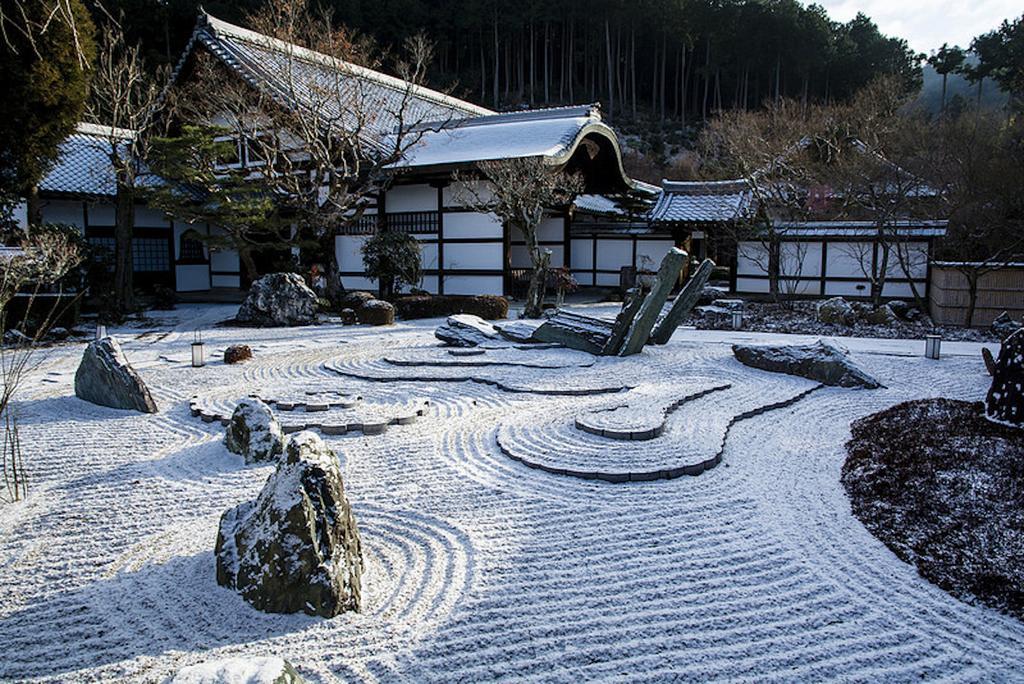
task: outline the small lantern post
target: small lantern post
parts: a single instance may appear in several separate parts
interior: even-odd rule
[[[192,367],[201,367],[205,365],[205,347],[202,338],[201,331],[197,330],[194,333],[194,337],[191,346]]]
[[[743,311],[737,310],[732,312],[731,317],[732,327],[734,330],[738,330],[742,329],[743,323]]]
[[[95,339],[99,340],[103,339],[107,337],[107,331],[106,326],[101,324],[97,324],[95,334]]]
[[[930,359],[937,360],[940,358],[941,346],[941,336],[937,335],[927,335],[925,341],[925,356]]]

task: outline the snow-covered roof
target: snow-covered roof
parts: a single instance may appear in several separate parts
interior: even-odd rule
[[[360,114],[377,113],[375,118],[362,124],[367,133],[379,139],[396,128],[402,112],[406,124],[431,120],[442,120],[492,114],[490,110],[427,88],[409,85],[406,81],[224,22],[203,12],[173,78],[178,78],[195,47],[200,45],[250,84],[273,97],[285,107],[334,107],[335,111],[325,112],[327,118],[344,126],[346,111],[340,111],[346,101],[359,101]],[[339,95],[326,97],[320,94],[326,88],[339,88]],[[409,100],[403,104],[408,91]]]
[[[104,150],[109,147],[113,139],[128,140],[134,135],[133,131],[86,123],[79,123],[75,132],[61,144],[57,162],[40,183],[39,188],[42,193],[67,194],[90,196],[112,196],[116,194],[116,177],[107,155]]]
[[[583,194],[578,196],[574,202],[574,207],[577,212],[602,216],[627,217],[647,216],[647,209],[660,195],[660,187],[641,181],[634,180],[634,191],[628,197],[621,194],[612,195],[592,194]]]
[[[662,193],[650,215],[651,221],[662,222],[725,222],[738,220],[749,215],[752,207],[752,198],[746,182],[742,180],[714,181],[675,181],[663,180],[662,185]]]
[[[879,229],[877,223],[870,221],[836,221],[819,221],[784,223],[777,223],[774,228],[780,233],[790,237],[867,237],[877,234]],[[908,219],[885,223],[884,229],[888,232],[903,237],[941,237],[945,235],[948,224],[946,220],[912,220]]]

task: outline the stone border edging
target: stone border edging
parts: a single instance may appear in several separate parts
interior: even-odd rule
[[[702,398],[714,392],[726,390],[732,387],[731,383],[725,383],[683,397],[670,404],[662,412],[662,420],[659,426],[648,430],[639,431],[623,430],[617,430],[613,428],[599,428],[588,425],[578,417],[574,420],[575,427],[580,431],[611,439],[626,441],[644,441],[651,440],[662,435],[665,429],[669,416],[688,402]]]
[[[697,476],[718,465],[722,460],[730,431],[736,423],[794,404],[826,386],[821,383],[787,399],[750,410],[732,417],[727,426],[719,449],[712,457],[700,462],[674,468],[632,473],[585,472],[558,468],[516,456],[510,452],[496,439],[499,450],[510,459],[533,469],[541,470],[553,474],[567,476],[587,480],[600,480],[612,483],[641,482],[675,479],[684,475]]]

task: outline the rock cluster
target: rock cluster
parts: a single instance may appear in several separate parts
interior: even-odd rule
[[[92,403],[113,408],[134,410],[146,413],[156,413],[158,409],[145,383],[129,363],[117,341],[112,336],[91,342],[87,347],[75,375],[75,393],[77,397]]]
[[[1024,426],[1024,329],[1020,329],[1003,340],[999,354],[992,369],[993,380],[986,397],[986,414],[990,419],[1013,425]]]
[[[755,368],[805,377],[827,385],[873,389],[881,387],[880,383],[852,361],[847,350],[829,341],[819,340],[815,343],[803,345],[732,345],[733,353],[741,363]]]
[[[465,347],[473,347],[493,341],[499,337],[499,331],[494,325],[477,316],[466,314],[457,314],[448,317],[445,323],[435,330],[435,337],[450,346]]]
[[[281,427],[268,406],[257,398],[248,398],[240,401],[234,410],[228,424],[225,439],[225,445],[229,451],[242,455],[247,463],[273,462],[283,452],[284,436]]]
[[[1021,329],[1024,328],[1024,323],[1012,319],[1008,312],[1004,311],[996,317],[991,325],[991,329],[1000,339],[1004,339]]]
[[[241,343],[236,345],[232,345],[226,348],[224,354],[224,363],[229,364],[235,364],[253,358],[252,349],[247,345]]]
[[[856,313],[852,305],[841,297],[835,297],[820,302],[817,307],[817,317],[820,322],[831,324],[852,325],[856,319]]]
[[[894,300],[875,308],[863,303],[851,303],[840,297],[834,297],[817,303],[817,317],[819,322],[829,324],[852,326],[860,320],[869,325],[879,325],[890,326],[896,324],[899,320],[914,321],[921,317],[921,312],[917,309],[900,300]]]
[[[329,618],[361,607],[361,580],[363,561],[360,537],[350,505],[345,496],[339,462],[335,454],[313,431],[295,433],[287,442],[283,456],[256,499],[227,510],[221,518],[216,546],[217,581],[221,585],[235,590],[248,602],[261,611],[278,613],[305,613]]]
[[[316,321],[318,298],[314,291],[308,287],[302,277],[294,273],[273,273],[262,277],[253,283],[247,296],[240,307],[236,319],[240,323],[262,327],[274,327],[308,325]]]

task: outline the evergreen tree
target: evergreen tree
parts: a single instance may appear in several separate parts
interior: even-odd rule
[[[39,222],[38,206],[34,199],[37,185],[57,159],[60,143],[73,132],[77,123],[81,121],[88,95],[90,64],[95,57],[94,26],[80,0],[70,0],[74,24],[65,18],[46,22],[57,3],[53,0],[41,0],[23,4],[24,16],[16,27],[10,15],[4,18],[5,41],[0,41],[0,90],[3,94],[0,112],[0,195],[7,197],[28,196],[30,200],[30,221]]]

